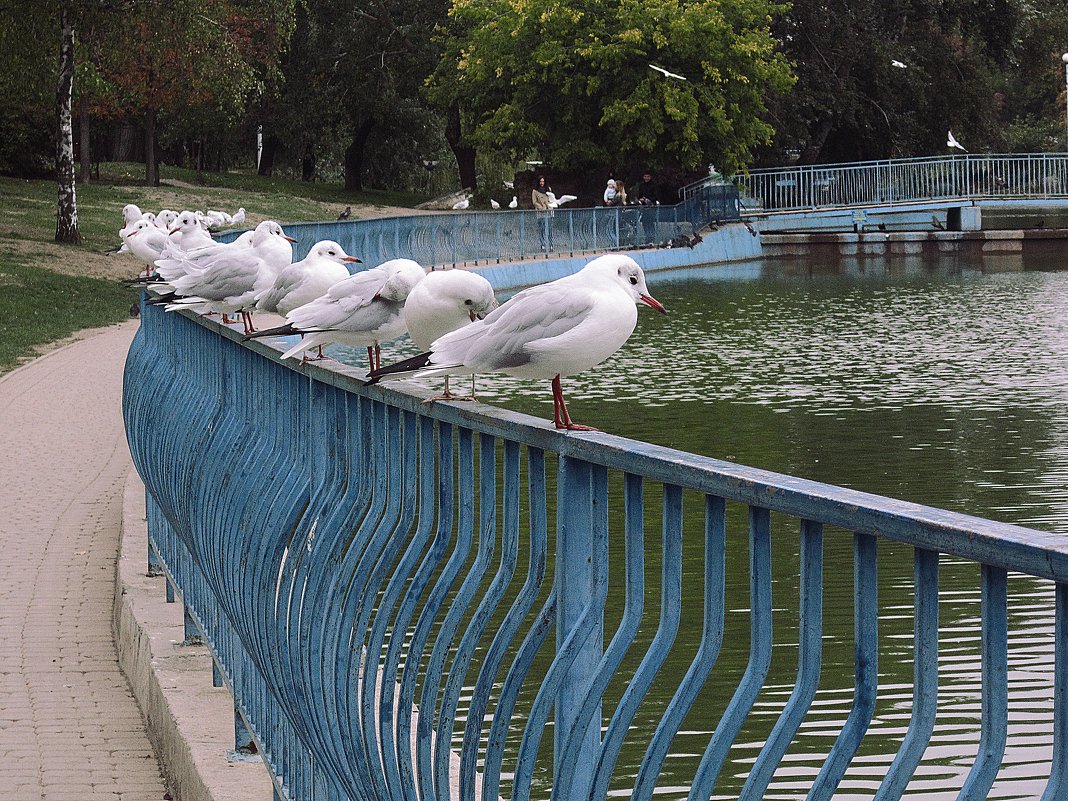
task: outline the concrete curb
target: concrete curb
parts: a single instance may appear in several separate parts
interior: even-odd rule
[[[120,556],[117,569],[113,614],[113,632],[121,668],[142,711],[148,734],[163,770],[168,789],[175,801],[269,801],[273,796],[273,785],[262,763],[230,762],[226,756],[234,749],[234,716],[232,696],[225,687],[212,687],[212,660],[207,646],[183,646],[183,608],[181,603],[166,604],[164,577],[147,577],[147,534],[144,486],[135,472],[131,470],[124,489]]]

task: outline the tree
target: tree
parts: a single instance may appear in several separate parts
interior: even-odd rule
[[[469,143],[522,157],[535,152],[558,167],[577,169],[626,163],[695,168],[710,160],[730,171],[749,162],[753,148],[769,140],[774,131],[762,118],[766,95],[786,91],[792,82],[786,60],[778,54],[767,22],[786,7],[762,0],[668,2],[664,0],[596,0],[576,7],[557,0],[455,0],[441,42],[443,56],[428,88],[441,105],[457,104],[462,110]],[[670,77],[651,68],[652,63],[682,77]]]
[[[80,245],[81,239],[78,222],[75,185],[72,110],[72,90],[74,74],[74,54],[75,38],[73,25],[65,5],[60,10],[61,41],[56,101],[57,119],[57,159],[58,209],[55,241]]]

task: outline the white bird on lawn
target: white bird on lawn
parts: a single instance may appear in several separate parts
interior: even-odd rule
[[[272,286],[256,296],[256,309],[279,314],[285,316],[298,307],[311,302],[322,296],[335,284],[349,277],[348,264],[362,262],[359,258],[348,255],[338,243],[328,240],[323,240],[314,245],[306,257],[283,268],[278,274]]]
[[[891,60],[891,65],[896,68],[902,69],[906,69],[908,65],[898,60]]]
[[[517,196],[513,196],[512,200],[509,202],[508,207],[511,209],[516,209],[518,206],[518,201]]]
[[[467,197],[465,197],[459,201],[452,206],[452,210],[465,210],[469,207],[470,203],[470,199]]]
[[[953,135],[952,131],[947,131],[947,147],[952,148],[960,149],[962,151],[967,152],[966,150]]]
[[[620,253],[598,257],[573,275],[521,291],[483,319],[437,339],[428,352],[371,373],[372,382],[386,376],[460,374],[497,372],[524,378],[552,379],[555,424],[558,429],[592,430],[572,422],[566,408],[560,379],[601,364],[628,340],[637,322],[636,304],[644,304],[666,314],[662,304],[649,295],[643,272],[634,260]]]
[[[246,218],[246,210],[242,207],[240,207],[231,218],[230,223],[233,225],[238,225],[244,222]]]
[[[282,358],[289,358],[329,343],[339,343],[357,347],[366,347],[371,370],[380,365],[380,344],[401,337],[406,330],[402,310],[409,293],[427,275],[422,267],[411,259],[393,259],[371,269],[357,273],[333,285],[325,295],[290,312],[285,325],[255,333],[256,337],[280,335],[303,334],[302,340],[282,354]]]
[[[484,318],[498,306],[492,285],[478,273],[460,269],[431,271],[410,293],[403,308],[403,315],[411,339],[420,350],[429,350],[434,342],[442,336]],[[449,376],[445,375],[444,393],[439,399],[453,399],[449,386]],[[458,399],[475,399],[474,377],[472,373],[472,391],[470,397]]]
[[[685,81],[687,78],[681,75],[674,73],[654,64],[650,63],[648,66],[652,69],[663,74],[667,77]]]
[[[491,198],[490,201],[491,208],[494,210],[499,210],[501,207],[499,202],[494,199]]]

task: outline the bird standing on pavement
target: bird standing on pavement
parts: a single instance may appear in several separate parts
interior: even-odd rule
[[[578,273],[521,291],[483,319],[439,338],[425,354],[370,372],[372,382],[387,376],[464,374],[497,372],[524,378],[551,379],[554,404],[554,423],[558,429],[593,430],[572,422],[563,397],[561,378],[587,370],[603,362],[620,348],[633,332],[637,319],[636,303],[667,313],[662,304],[649,295],[643,272],[632,258],[618,253],[595,258]]]

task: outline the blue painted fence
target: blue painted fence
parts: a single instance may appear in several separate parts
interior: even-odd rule
[[[420,392],[363,386],[355,369],[279,362],[276,350],[206,320],[145,305],[125,374],[124,410],[131,452],[147,488],[150,542],[232,690],[241,723],[263,754],[281,797],[303,801],[530,798],[605,801],[607,791],[649,801],[689,710],[715,697],[724,708],[686,786],[692,801],[707,801],[765,682],[773,652],[773,607],[799,610],[796,681],[745,780],[740,798],[762,799],[813,702],[821,673],[824,528],[851,531],[854,560],[855,682],[852,708],[818,774],[802,791],[811,799],[831,799],[866,735],[880,684],[877,551],[882,541],[915,546],[914,673],[911,723],[889,772],[873,792],[878,800],[900,798],[931,740],[938,690],[939,555],[950,555],[982,566],[982,739],[960,798],[984,799],[1002,764],[1008,718],[1006,575],[1011,569],[1056,582],[1056,660],[1052,766],[1045,801],[1068,797],[1068,546],[1057,536],[771,473],[602,434],[566,435],[541,420],[478,405],[421,403]],[[737,676],[716,665],[724,638],[724,576],[749,572],[749,665]],[[702,598],[683,594],[683,498],[703,517]],[[797,542],[801,579],[796,597],[773,597],[771,537]],[[703,613],[702,639],[687,668],[668,672],[683,608]],[[727,550],[727,519],[748,519],[748,550]],[[657,605],[646,609],[647,556],[658,561]],[[669,686],[668,702],[653,701],[653,683]]]
[[[711,186],[692,192],[677,205],[582,208],[564,207],[546,212],[524,210],[468,211],[331,222],[300,223],[300,240],[294,247],[294,259],[303,258],[315,242],[325,239],[337,241],[347,252],[374,266],[390,258],[410,258],[425,266],[435,266],[514,261],[528,258],[561,257],[658,245],[682,235],[691,235],[710,223],[740,220],[737,190],[732,186]],[[218,235],[220,241],[232,241],[241,231],[234,230]]]
[[[1061,153],[1038,153],[1034,154],[971,154],[756,169],[732,178],[740,193],[745,211],[778,211],[889,204],[920,201],[979,198],[1068,198],[1068,155]],[[711,184],[711,178],[684,187],[683,196],[702,194]]]

